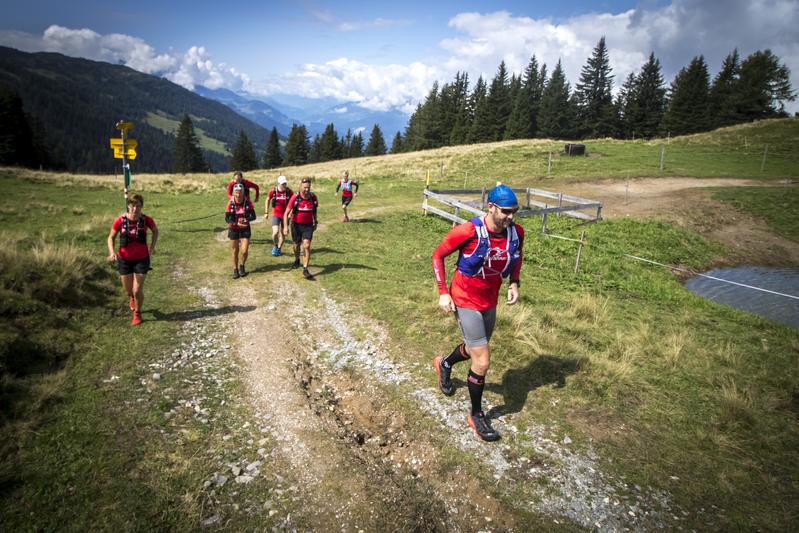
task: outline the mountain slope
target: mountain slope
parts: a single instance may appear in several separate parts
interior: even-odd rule
[[[108,139],[120,135],[113,125],[123,119],[135,123],[130,135],[139,143],[138,157],[132,164],[134,171],[163,172],[171,168],[174,145],[174,127],[186,112],[191,116],[211,170],[219,172],[229,168],[229,151],[235,143],[239,133],[242,129],[254,144],[257,151],[262,150],[269,132],[220,103],[202,97],[167,80],[141,73],[124,66],[69,57],[54,53],[27,53],[0,46],[0,84],[14,91],[22,98],[25,111],[44,127],[46,143],[54,158],[63,162],[68,170],[86,172],[110,172],[120,163],[112,157]]]
[[[282,137],[286,137],[290,131],[292,124],[299,121],[291,118],[267,103],[261,100],[248,98],[227,89],[212,89],[202,86],[197,86],[194,91],[202,96],[224,104],[245,117],[268,130],[275,128]]]

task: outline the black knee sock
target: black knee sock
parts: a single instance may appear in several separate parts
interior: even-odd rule
[[[470,370],[468,374],[467,383],[472,406],[471,409],[471,414],[476,415],[482,411],[481,402],[482,404],[482,397],[484,386],[484,376],[479,375]]]
[[[466,350],[465,344],[461,343],[454,349],[452,353],[443,360],[443,365],[447,368],[451,368],[456,363],[469,359],[469,356]]]

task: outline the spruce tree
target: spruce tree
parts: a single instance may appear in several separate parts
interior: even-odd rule
[[[791,87],[789,70],[784,64],[780,64],[779,58],[768,49],[752,53],[741,63],[738,81],[734,86],[737,109],[737,113],[743,121],[748,121],[777,116],[785,116],[784,103],[795,100],[796,94]]]
[[[175,148],[173,158],[173,172],[177,173],[200,172],[207,170],[207,166],[203,158],[198,139],[194,131],[193,124],[188,114],[185,114],[178,128],[175,144]]]
[[[486,99],[485,112],[475,119],[485,123],[481,126],[487,129],[487,140],[492,141],[498,141],[503,139],[505,129],[512,110],[512,106],[510,85],[506,66],[503,59],[499,65],[497,73],[493,79]]]
[[[490,123],[488,119],[488,111],[486,103],[487,93],[487,85],[482,76],[478,78],[469,100],[469,119],[471,123],[469,127],[469,132],[466,141],[468,143],[473,143],[486,142],[490,140],[490,133],[488,130]]]
[[[293,124],[286,143],[283,165],[288,166],[305,164],[308,160],[310,153],[310,145],[308,139],[307,128],[303,125]]]
[[[737,114],[735,98],[735,92],[740,70],[739,55],[736,48],[723,61],[721,69],[714,79],[710,91],[710,113],[713,128],[725,126],[740,122],[741,118]]]
[[[401,132],[397,131],[394,137],[391,148],[390,153],[395,154],[401,153],[403,151],[402,144],[402,137]]]
[[[669,103],[664,120],[665,129],[672,135],[680,135],[708,131],[711,127],[709,112],[709,74],[704,59],[701,55],[694,58],[688,66],[680,70],[671,84]]]
[[[577,104],[578,118],[578,135],[594,138],[610,136],[613,132],[613,124],[614,120],[612,90],[613,77],[609,63],[609,59],[604,35],[599,41],[587,63],[582,69],[580,79],[575,88],[575,99]]]
[[[636,78],[636,84],[634,92],[635,98],[635,103],[632,114],[628,119],[635,135],[646,138],[654,138],[662,132],[662,124],[666,106],[666,93],[659,60],[651,53],[647,61],[643,66],[640,73]]]
[[[637,73],[631,72],[626,79],[617,96],[616,106],[618,111],[618,127],[617,134],[623,138],[628,139],[635,138],[635,134],[633,127],[632,117],[637,116],[637,98],[636,94],[637,86]]]
[[[23,102],[17,94],[8,90],[0,89],[0,165],[34,167],[40,163],[34,145],[34,136],[27,117],[23,109]]]
[[[369,156],[384,155],[386,152],[386,144],[381,130],[377,124],[375,124],[371,133],[366,149],[366,155]]]
[[[364,142],[362,133],[360,130],[353,136],[352,140],[350,152],[350,157],[356,158],[364,156]]]
[[[329,123],[322,134],[320,140],[320,155],[319,160],[320,162],[341,159],[341,149],[339,139],[333,123]]]
[[[570,96],[570,87],[563,71],[561,61],[559,60],[543,92],[539,114],[539,131],[542,136],[552,138],[566,138],[573,135],[575,122],[575,111],[573,107],[574,103]]]
[[[452,88],[453,102],[453,107],[455,111],[454,119],[449,130],[444,132],[445,137],[444,140],[446,145],[463,144],[466,140],[470,126],[469,113],[468,73],[456,73],[456,78]]]
[[[282,157],[280,149],[279,138],[276,127],[273,127],[268,138],[263,160],[263,167],[266,169],[272,169],[280,166],[282,162]]]
[[[321,142],[320,135],[317,133],[311,142],[310,147],[309,154],[308,163],[315,163],[320,162],[321,152]]]
[[[244,172],[250,171],[258,168],[256,156],[252,144],[249,140],[244,131],[240,131],[240,134],[232,152],[231,165],[231,170],[238,170]]]
[[[515,98],[512,110],[504,136],[505,139],[517,139],[534,137],[535,127],[537,108],[540,103],[540,93],[536,102],[535,96],[538,86],[539,67],[535,55],[533,55],[523,75],[520,87]]]

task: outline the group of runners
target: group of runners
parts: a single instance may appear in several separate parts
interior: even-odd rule
[[[458,362],[470,361],[466,382],[471,406],[466,421],[477,437],[488,442],[498,440],[500,436],[482,409],[482,397],[491,356],[489,344],[496,321],[496,309],[503,280],[508,279],[506,305],[513,305],[518,301],[525,231],[513,221],[519,207],[517,197],[510,187],[500,184],[489,191],[486,215],[473,218],[451,229],[432,253],[432,265],[439,296],[438,307],[444,314],[454,313],[462,339],[448,356],[435,356],[432,361],[440,391],[449,397],[456,392],[452,379],[453,368]],[[158,229],[152,218],[142,213],[144,201],[141,195],[133,194],[127,201],[127,212],[114,220],[108,238],[109,262],[115,260],[133,317],[131,325],[140,325],[144,282],[158,238]],[[312,191],[309,177],[301,180],[298,192],[293,192],[282,174],[266,197],[265,216],[272,216],[272,256],[280,256],[290,226],[295,259],[292,268],[303,267],[303,277],[310,279],[314,276],[308,270],[311,242],[317,226],[318,199]],[[244,178],[241,172],[236,172],[228,187],[228,205],[225,213],[233,265],[233,279],[245,276],[252,221],[256,219],[255,207],[249,196],[250,189],[254,190],[256,203],[261,195],[258,185]],[[359,189],[346,172],[335,189],[342,192],[343,223],[349,220],[347,208]],[[451,282],[447,285],[445,258],[457,251],[458,256]],[[120,235],[120,249],[114,251],[116,235]],[[149,247],[147,243],[148,231],[151,235]]]

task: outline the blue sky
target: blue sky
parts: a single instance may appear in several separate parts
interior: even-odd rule
[[[737,46],[743,56],[759,49],[771,48],[791,70],[794,87],[799,87],[799,0],[656,0],[642,1],[610,0],[594,2],[567,0],[556,2],[486,1],[323,2],[319,1],[265,2],[230,0],[226,2],[178,1],[99,2],[95,0],[27,1],[8,0],[0,4],[0,44],[28,51],[56,51],[73,56],[124,63],[140,71],[161,75],[188,87],[198,84],[264,94],[284,93],[359,102],[364,107],[382,110],[393,108],[411,110],[425,95],[434,81],[449,82],[457,70],[468,71],[473,82],[481,74],[490,78],[503,59],[514,72],[522,70],[533,53],[551,69],[560,58],[573,85],[598,39],[605,34],[617,86],[653,52],[660,59],[667,82],[696,55],[704,54],[713,77],[727,53]]]

